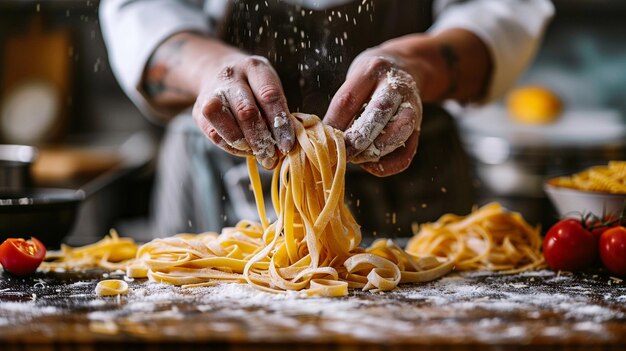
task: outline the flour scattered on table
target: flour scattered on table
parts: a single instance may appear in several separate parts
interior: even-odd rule
[[[591,341],[609,341],[619,338],[605,323],[626,323],[626,285],[619,282],[609,286],[605,277],[591,276],[558,275],[550,271],[539,271],[507,276],[486,272],[451,275],[431,283],[405,286],[388,293],[376,294],[354,291],[346,298],[302,298],[295,292],[280,295],[265,293],[243,284],[223,284],[189,289],[139,280],[128,282],[129,292],[127,296],[99,297],[92,293],[101,273],[60,284],[51,278],[34,284],[10,282],[0,279],[0,334],[39,332],[46,328],[66,328],[68,323],[79,323],[97,335],[127,334],[139,337],[157,334],[173,338],[213,337],[217,339],[226,335],[244,336],[251,341],[318,340],[337,337],[366,341],[393,340],[397,342],[426,340],[430,341],[496,343],[538,340],[548,342],[574,336]],[[185,320],[183,328],[172,327],[181,320]],[[29,298],[32,294],[39,296],[34,302]]]

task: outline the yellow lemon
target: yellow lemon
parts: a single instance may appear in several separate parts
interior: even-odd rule
[[[562,112],[562,103],[559,97],[552,91],[544,87],[538,86],[528,86],[515,89],[509,96],[507,102],[508,111],[515,121],[526,124],[546,124],[554,122]]]

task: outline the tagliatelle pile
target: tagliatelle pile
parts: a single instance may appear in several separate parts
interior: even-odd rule
[[[600,166],[592,167],[574,175],[570,176],[553,178],[548,183],[555,186],[571,188],[581,190],[626,194],[626,161],[610,161],[607,166]]]
[[[110,233],[101,240],[93,244],[75,248],[67,245],[61,245],[60,251],[48,251],[45,261],[41,263],[40,269],[47,270],[77,270],[93,268],[102,268],[110,270],[126,269],[130,261],[135,259],[138,247],[132,238],[121,238],[115,230],[111,230]]]
[[[418,233],[408,242],[406,250],[415,255],[430,255],[449,260],[455,263],[455,270],[462,271],[472,271],[485,270],[500,271],[504,273],[516,273],[545,267],[545,263],[541,252],[542,240],[539,227],[533,228],[527,223],[519,213],[508,212],[498,203],[490,203],[466,216],[447,214],[443,216],[436,222],[422,225]]]
[[[297,142],[293,150],[277,165],[273,176],[271,198],[278,219],[270,224],[267,219],[259,175],[254,158],[248,158],[248,167],[261,223],[242,221],[232,228],[224,228],[222,233],[182,234],[170,238],[156,239],[140,247],[137,251],[135,259],[113,263],[115,267],[125,266],[130,277],[147,277],[151,280],[189,287],[210,285],[222,282],[245,282],[261,290],[276,293],[298,291],[305,295],[346,296],[349,288],[377,291],[393,290],[398,284],[429,281],[447,274],[454,267],[454,261],[441,262],[433,256],[418,256],[408,253],[387,240],[379,240],[367,249],[360,248],[361,235],[360,228],[343,202],[346,164],[345,146],[341,132],[323,124],[316,116],[299,114],[293,119],[296,130]],[[112,254],[99,254],[101,258],[91,261],[107,269]],[[47,262],[48,267],[64,263],[70,268],[74,256],[59,257],[58,262]],[[103,245],[113,242],[120,243],[122,239],[112,236]],[[85,248],[66,250],[67,254],[76,254]]]

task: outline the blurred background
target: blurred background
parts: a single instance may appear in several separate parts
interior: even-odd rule
[[[606,164],[608,160],[622,160],[626,159],[626,66],[626,1],[614,0],[553,0],[556,10],[555,17],[548,28],[543,42],[532,64],[503,101],[474,110],[468,109],[458,112],[459,122],[468,152],[472,158],[476,178],[479,202],[484,203],[494,199],[500,201],[509,208],[521,211],[530,222],[539,222],[547,229],[558,216],[543,192],[543,183],[547,178],[577,172],[590,166]]]
[[[98,21],[98,1],[64,0],[36,1],[0,0],[0,144],[34,145],[39,148],[31,186],[79,188],[112,169],[128,169],[116,180],[87,198],[80,210],[77,222],[68,241],[75,244],[90,242],[114,227],[124,234],[146,239],[151,236],[147,220],[153,176],[154,157],[162,129],[145,119],[122,92],[111,72]],[[520,211],[532,222],[553,220],[554,212],[543,195],[542,184],[546,177],[577,171],[587,166],[625,157],[626,122],[626,0],[554,0],[557,14],[550,26],[534,63],[518,83],[519,87],[538,86],[542,89],[520,96],[523,106],[537,102],[552,106],[549,122],[539,124],[514,118],[515,108],[510,98],[486,107],[455,110],[468,151],[473,160],[479,202],[499,200],[512,209]]]
[[[141,115],[120,89],[110,69],[98,19],[99,1],[22,1],[0,0],[0,7],[0,144],[14,144],[33,145],[39,147],[39,154],[33,168],[33,180],[35,186],[60,188],[79,188],[89,184],[99,176],[113,169],[127,168],[127,172],[113,174],[114,180],[85,200],[76,218],[77,222],[67,241],[77,243],[91,242],[105,234],[112,228],[146,237],[150,235],[146,220],[149,209],[149,199],[153,176],[152,162],[128,162],[145,156],[152,157],[162,128],[154,125]]]

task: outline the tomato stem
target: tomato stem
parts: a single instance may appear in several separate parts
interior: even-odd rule
[[[608,217],[604,215],[600,218],[592,213],[583,214],[581,217],[581,225],[587,230],[591,231],[596,229],[610,227],[624,223],[626,223],[626,207],[622,212],[619,217],[615,218]]]

